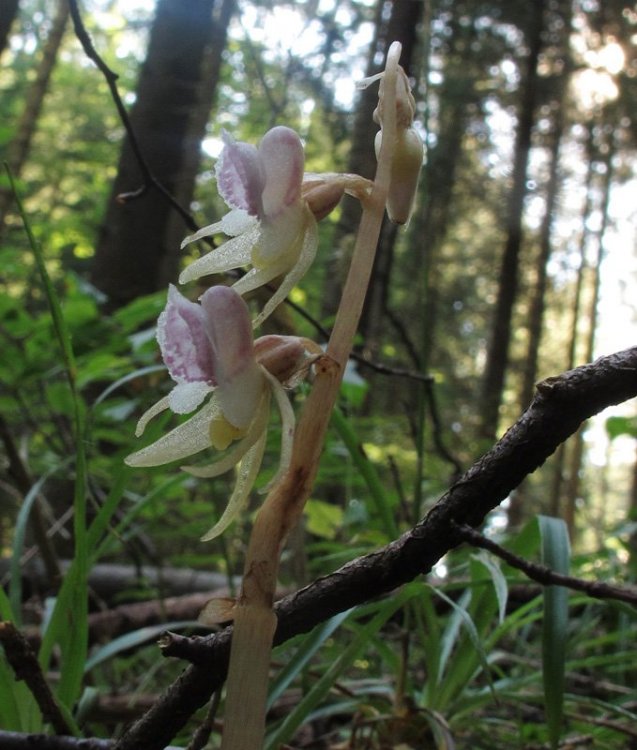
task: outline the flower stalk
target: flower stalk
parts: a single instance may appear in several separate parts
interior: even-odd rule
[[[398,63],[402,46],[395,41],[389,48],[383,80],[382,140],[380,147],[376,176],[370,193],[363,198],[363,212],[350,268],[326,353],[315,361],[315,381],[301,413],[295,433],[289,466],[271,490],[257,515],[248,546],[241,592],[236,605],[227,689],[225,721],[221,750],[262,750],[265,729],[265,712],[272,640],[276,627],[276,618],[272,610],[281,549],[289,532],[299,520],[314,482],[331,412],[337,398],[343,373],[350,353],[364,303],[392,178],[393,159],[397,138],[397,80],[401,72]]]

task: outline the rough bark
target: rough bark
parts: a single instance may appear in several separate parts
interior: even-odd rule
[[[544,0],[528,5],[531,13],[528,34],[528,51],[516,136],[512,183],[507,210],[507,238],[499,272],[499,285],[491,337],[487,353],[487,360],[483,384],[481,432],[485,440],[492,441],[497,433],[500,407],[508,364],[513,312],[518,290],[518,272],[523,235],[522,224],[525,197],[527,193],[527,177],[535,110],[538,96],[538,62],[543,43],[542,34],[543,28]]]
[[[168,192],[188,201],[192,193],[206,118],[201,116],[201,110],[209,108],[215,81],[203,78],[214,68],[217,72],[225,38],[225,30],[233,5],[230,1],[223,3],[217,19],[213,18],[214,0],[192,0],[188,4],[178,0],[160,0],[152,29],[147,57],[141,71],[136,100],[130,115],[131,124],[150,170]],[[149,188],[139,196],[122,204],[118,196],[139,189],[145,183],[128,137],[123,144],[116,178],[98,239],[91,277],[94,284],[108,296],[110,309],[120,306],[139,296],[158,290],[175,278],[177,271],[177,248],[181,237],[171,216],[172,211],[158,190]],[[210,65],[209,49],[218,62]]]
[[[479,526],[489,512],[499,505],[524,478],[542,464],[564,440],[575,432],[583,421],[609,406],[637,396],[637,346],[539,383],[536,396],[527,410],[494,447],[479,460],[437,503],[420,523],[384,548],[353,561],[334,573],[324,577],[279,602],[276,607],[278,622],[275,644],[307,631],[335,614],[388,592],[430,569],[448,551],[459,543],[455,525]],[[232,629],[228,628],[220,633],[206,638],[186,640],[194,665],[187,668],[165,692],[155,706],[120,738],[114,746],[119,750],[161,750],[185,724],[193,713],[222,685],[226,675]]]

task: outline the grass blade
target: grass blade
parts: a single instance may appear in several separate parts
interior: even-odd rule
[[[266,706],[268,711],[324,643],[354,610],[350,609],[334,616],[311,631],[303,640],[293,657],[279,673],[271,686]]]
[[[6,169],[19,212],[31,247],[51,314],[55,334],[59,345],[73,403],[75,451],[74,534],[74,558],[72,568],[62,587],[66,589],[64,596],[58,596],[55,609],[48,628],[51,634],[46,649],[40,651],[40,660],[43,670],[47,671],[54,643],[59,643],[61,654],[61,673],[57,696],[63,704],[70,708],[80,696],[84,664],[88,650],[87,598],[88,564],[86,526],[86,503],[87,469],[84,447],[86,436],[85,406],[77,386],[77,371],[71,341],[71,336],[63,315],[61,305],[47,269],[43,251],[33,232],[9,167],[5,164]]]
[[[565,676],[566,649],[568,618],[568,591],[564,587],[554,586],[547,586],[544,591],[544,612],[542,634],[542,648],[543,678],[546,716],[551,747],[557,749],[562,729]],[[544,564],[559,573],[567,575],[569,571],[570,546],[567,527],[563,520],[539,515],[538,521],[541,538],[542,560]]]

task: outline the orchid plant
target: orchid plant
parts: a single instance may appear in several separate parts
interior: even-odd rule
[[[382,78],[375,120],[382,127],[376,140],[378,167],[373,183],[356,175],[304,174],[304,156],[300,137],[288,127],[276,127],[267,132],[258,147],[233,140],[227,133],[216,171],[219,193],[231,210],[220,220],[184,240],[182,246],[221,232],[231,238],[190,265],[179,276],[182,283],[244,267],[251,267],[232,287],[214,286],[202,293],[199,303],[189,301],[171,286],[167,305],[158,322],[157,336],[162,356],[175,385],[171,392],[148,410],[139,421],[137,433],[141,434],[150,419],[168,408],[177,414],[196,414],[164,436],[126,459],[130,466],[153,466],[187,458],[211,447],[224,453],[207,466],[186,465],[181,468],[197,477],[214,477],[239,464],[238,480],[224,514],[202,539],[207,540],[221,533],[244,507],[262,461],[272,397],[280,408],[282,428],[280,467],[256,516],[247,551],[241,594],[232,607],[211,605],[207,610],[228,612],[234,618],[222,750],[258,750],[262,747],[271,646],[276,626],[273,604],[280,552],[289,531],[299,519],[313,483],[327,427],[360,318],[385,208],[393,222],[406,223],[410,216],[423,154],[422,142],[413,127],[414,103],[407,78],[398,64],[401,48],[396,42],[389,49],[385,71],[364,83]],[[253,340],[252,328],[263,322],[303,276],[316,256],[318,243],[317,222],[332,210],[346,191],[362,202],[363,212],[349,272],[327,350],[298,337],[264,336]],[[292,408],[285,392],[313,369],[313,383],[296,429]],[[241,295],[281,278],[281,283],[251,324],[249,310]]]
[[[200,466],[185,465],[182,469],[197,477],[210,478],[223,474],[239,464],[238,479],[225,511],[211,529],[201,539],[211,540],[225,530],[245,506],[260,467],[265,448],[272,395],[280,411],[282,428],[281,455],[278,473],[273,482],[289,463],[294,426],[294,413],[284,389],[299,380],[309,368],[308,350],[315,345],[307,340],[291,336],[265,336],[254,341],[248,307],[235,290],[224,286],[211,287],[200,297],[200,304],[190,302],[171,284],[167,304],[158,321],[157,337],[164,363],[176,384],[170,393],[151,407],[138,422],[136,434],[140,436],[151,419],[168,408],[176,414],[188,414],[198,409],[194,415],[150,445],[127,457],[126,464],[135,467],[149,467],[187,458],[211,447],[226,453],[212,463]]]

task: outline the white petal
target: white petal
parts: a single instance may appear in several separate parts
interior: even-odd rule
[[[166,396],[149,408],[142,416],[139,420],[136,427],[135,432],[136,437],[140,437],[143,433],[148,423],[153,417],[169,408],[169,396]]]
[[[250,215],[242,209],[233,209],[223,217],[220,223],[223,232],[227,235],[233,237],[246,232],[252,228],[257,226],[258,222],[257,218]]]
[[[156,466],[182,459],[208,448],[211,444],[209,426],[213,418],[220,413],[220,408],[214,396],[207,404],[191,418],[168,433],[152,444],[130,455],[124,460],[128,466],[140,467]]]
[[[264,266],[280,257],[292,255],[296,261],[298,254],[298,242],[304,229],[305,219],[305,203],[298,201],[284,209],[273,219],[262,222],[259,237],[253,254],[254,262],[260,266]]]
[[[306,228],[301,251],[298,260],[283,280],[277,290],[268,301],[253,322],[254,327],[260,326],[284,299],[305,274],[314,260],[318,246],[318,236],[316,223],[310,211],[306,209],[307,218]]]
[[[269,264],[261,269],[253,268],[239,280],[233,284],[232,288],[238,293],[242,295],[261,287],[267,284],[277,277],[287,272],[290,266],[289,262],[285,258],[284,260],[278,259],[277,261]]]
[[[173,389],[168,396],[170,409],[177,414],[186,414],[195,410],[204,400],[207,394],[214,388],[203,381],[178,383]]]
[[[205,534],[201,537],[201,541],[209,541],[220,535],[232,523],[245,507],[260,468],[267,439],[267,431],[263,431],[260,437],[253,447],[246,453],[239,467],[237,482],[225,510],[215,525]]]
[[[186,237],[181,243],[180,248],[182,249],[191,243],[203,238],[223,232],[223,219],[220,221],[206,226],[200,229],[194,234]]]
[[[245,233],[231,239],[187,266],[180,275],[178,283],[183,284],[203,276],[223,272],[246,265],[251,262],[251,252],[258,236],[258,225],[255,224]]]
[[[184,471],[201,478],[210,478],[218,476],[228,471],[235,466],[256,442],[267,427],[269,416],[270,393],[266,392],[262,401],[259,406],[255,417],[245,437],[234,445],[222,458],[208,465],[196,466],[185,466],[179,467]]]
[[[279,480],[289,467],[291,458],[294,438],[295,426],[295,414],[289,399],[282,385],[276,378],[266,371],[264,371],[269,382],[280,412],[281,420],[281,442],[279,467],[275,475],[261,492],[268,492]]]

